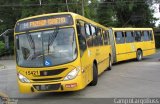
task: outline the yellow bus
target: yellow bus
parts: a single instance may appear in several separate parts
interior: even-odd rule
[[[151,28],[110,28],[109,30],[110,38],[112,49],[112,59],[114,63],[117,62],[132,59],[136,58],[138,61],[142,60],[143,57],[149,55],[151,55],[155,53],[155,43],[153,29]]]
[[[61,13],[55,13],[39,15],[26,18],[20,20],[16,22],[14,34],[15,38],[15,48],[17,67],[16,65],[17,73],[17,77],[20,93],[43,92],[54,92],[73,91],[80,90],[84,88],[88,85],[92,85],[93,86],[97,84],[98,79],[98,75],[102,73],[105,70],[111,70],[111,56],[112,52],[111,46],[109,40],[109,29],[103,26],[84,17],[74,13],[66,12]]]

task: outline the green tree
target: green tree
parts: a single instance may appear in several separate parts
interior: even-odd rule
[[[99,4],[99,10],[98,8],[99,14],[98,19],[100,23],[101,23],[107,26],[128,27],[126,26],[139,27],[154,27],[154,21],[157,19],[153,17],[153,15],[154,11],[150,8],[149,0],[126,0],[104,0]],[[108,23],[107,21],[108,19]]]
[[[106,26],[116,26],[117,22],[116,12],[115,12],[112,0],[109,0],[105,1],[101,1],[98,6],[97,12],[97,16],[98,22]]]
[[[0,42],[0,55],[2,55],[5,49],[5,45],[1,40]]]

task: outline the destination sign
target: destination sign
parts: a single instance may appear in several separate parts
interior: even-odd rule
[[[53,16],[48,16],[35,18],[27,20],[21,21],[17,23],[15,28],[15,32],[21,32],[37,29],[46,28],[60,26],[64,26],[73,25],[73,20],[71,16],[72,15],[55,15]]]

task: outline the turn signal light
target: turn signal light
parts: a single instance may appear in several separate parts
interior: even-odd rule
[[[66,84],[65,87],[68,88],[73,88],[77,86],[77,83],[72,83],[74,84]]]

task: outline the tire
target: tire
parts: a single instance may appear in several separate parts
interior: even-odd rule
[[[109,65],[107,69],[108,70],[110,71],[112,69],[112,65],[111,56],[109,56]]]
[[[89,85],[92,86],[93,86],[97,85],[98,79],[98,72],[97,68],[95,64],[93,64],[93,79]]]
[[[138,50],[136,54],[136,59],[137,61],[141,61],[143,57],[142,51],[140,50]]]

